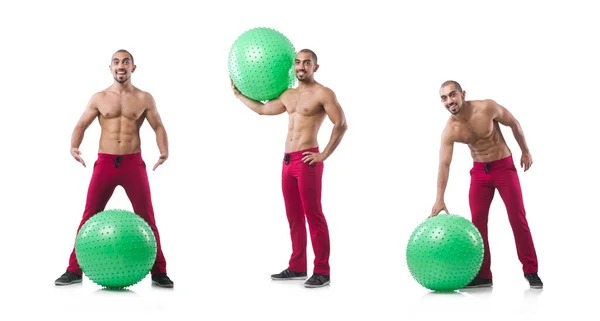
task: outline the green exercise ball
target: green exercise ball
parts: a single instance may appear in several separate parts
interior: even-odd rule
[[[270,28],[260,27],[246,31],[237,38],[230,49],[228,61],[229,74],[236,88],[245,96],[256,101],[265,101],[277,98],[286,90],[292,87],[296,80],[293,65],[295,57],[295,49],[291,41],[280,32]]]
[[[75,248],[77,260],[84,274],[95,283],[101,286],[109,288],[124,288],[135,284],[142,280],[150,271],[154,264],[157,252],[157,245],[155,236],[149,225],[138,215],[129,211],[116,209],[99,212],[86,221],[77,234]]]
[[[424,287],[436,291],[452,291],[462,288],[472,281],[479,271],[483,261],[484,249],[482,237],[477,228],[468,220],[460,216],[452,214],[439,214],[424,221],[413,231],[406,248],[406,259],[409,270],[415,280]]]

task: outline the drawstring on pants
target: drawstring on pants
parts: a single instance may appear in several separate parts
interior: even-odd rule
[[[486,163],[484,166],[484,170],[486,174],[489,174],[491,165],[490,163]]]
[[[122,158],[121,156],[116,156],[114,160],[114,167],[117,168],[119,167],[120,162]]]

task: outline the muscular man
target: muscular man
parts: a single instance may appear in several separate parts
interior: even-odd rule
[[[260,115],[277,115],[287,112],[289,116],[289,124],[282,167],[282,188],[287,217],[289,224],[292,246],[292,252],[288,268],[277,274],[270,275],[273,280],[290,280],[307,279],[307,264],[306,249],[307,245],[306,220],[308,224],[315,257],[313,274],[305,283],[305,287],[321,287],[330,284],[330,268],[329,264],[330,246],[328,227],[321,207],[321,184],[324,162],[335,151],[347,129],[344,113],[333,91],[314,80],[314,74],[319,67],[315,53],[307,48],[297,52],[294,63],[294,68],[299,84],[297,88],[286,90],[276,99],[263,103],[252,100],[242,94],[232,85],[235,96],[253,111]],[[322,152],[319,149],[317,138],[320,127],[326,115],[333,122],[333,128],[329,142]]]
[[[481,233],[484,244],[484,259],[478,275],[466,287],[492,287],[491,259],[487,226],[490,207],[496,188],[504,202],[515,239],[518,257],[522,264],[524,275],[532,288],[542,288],[543,284],[538,275],[538,263],[535,248],[527,221],[519,178],[513,160],[511,151],[507,145],[500,129],[500,124],[510,127],[522,153],[520,164],[526,172],[532,164],[532,158],[525,139],[523,131],[517,119],[505,108],[492,100],[483,100],[465,101],[465,92],[456,81],[445,81],[440,88],[441,102],[451,114],[442,135],[437,187],[437,197],[430,216],[434,216],[443,210],[448,212],[444,199],[444,195],[448,179],[454,143],[463,143],[469,146],[474,163],[470,172],[471,178],[469,197],[472,221]]]
[[[85,167],[86,165],[79,150],[85,131],[97,117],[101,128],[98,157],[93,166],[93,173],[89,186],[85,208],[78,230],[93,215],[104,210],[115,189],[119,185],[123,187],[133,207],[133,211],[145,220],[154,232],[157,243],[157,256],[151,272],[153,284],[163,287],[174,287],[166,272],[166,263],[162,250],[158,231],[156,226],[145,162],[142,158],[139,130],[146,118],[155,132],[160,155],[158,162],[154,165],[153,171],[168,159],[168,139],[154,100],[150,94],[132,86],[131,75],[136,69],[132,55],[127,50],[118,50],[112,57],[110,69],[115,81],[110,87],[93,95],[73,131],[71,142],[71,155]],[[55,281],[55,285],[66,285],[82,282],[82,272],[73,249],[66,272]]]

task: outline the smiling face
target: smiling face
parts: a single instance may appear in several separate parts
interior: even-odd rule
[[[306,81],[312,79],[319,66],[314,59],[313,55],[309,52],[300,51],[296,56],[294,63],[294,68],[296,75],[297,79],[302,82],[302,81]]]
[[[113,76],[116,81],[122,84],[127,82],[130,78],[136,67],[133,63],[133,58],[128,52],[124,52],[118,51],[113,56],[111,62],[110,69]]]
[[[440,93],[441,101],[446,109],[453,115],[457,115],[461,110],[464,104],[465,92],[463,91],[454,84],[450,83],[451,84],[443,85],[440,89]]]

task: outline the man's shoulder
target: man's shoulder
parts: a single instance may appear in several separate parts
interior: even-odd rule
[[[136,88],[136,92],[135,94],[138,98],[142,105],[146,108],[153,108],[154,105],[155,107],[155,101],[153,96],[150,92],[139,89]]]
[[[289,88],[285,90],[280,94],[280,97],[290,95],[295,93],[296,91],[297,93],[297,88]]]
[[[317,99],[322,103],[324,103],[328,101],[332,101],[336,99],[336,95],[334,91],[330,88],[324,85],[320,84],[319,84],[315,87],[314,92],[314,94]]]
[[[109,93],[108,89],[103,89],[103,90],[96,92],[92,94],[90,100],[94,102],[99,102],[106,98]]]
[[[325,95],[335,95],[335,92],[329,87],[319,83],[317,86],[315,91],[320,94]]]
[[[495,101],[492,99],[482,99],[480,100],[472,100],[468,101],[471,105],[472,106],[479,109],[487,109],[492,107],[495,105]]]
[[[151,98],[152,96],[153,95],[149,92],[134,86],[133,87],[132,93],[136,96],[140,98]]]

